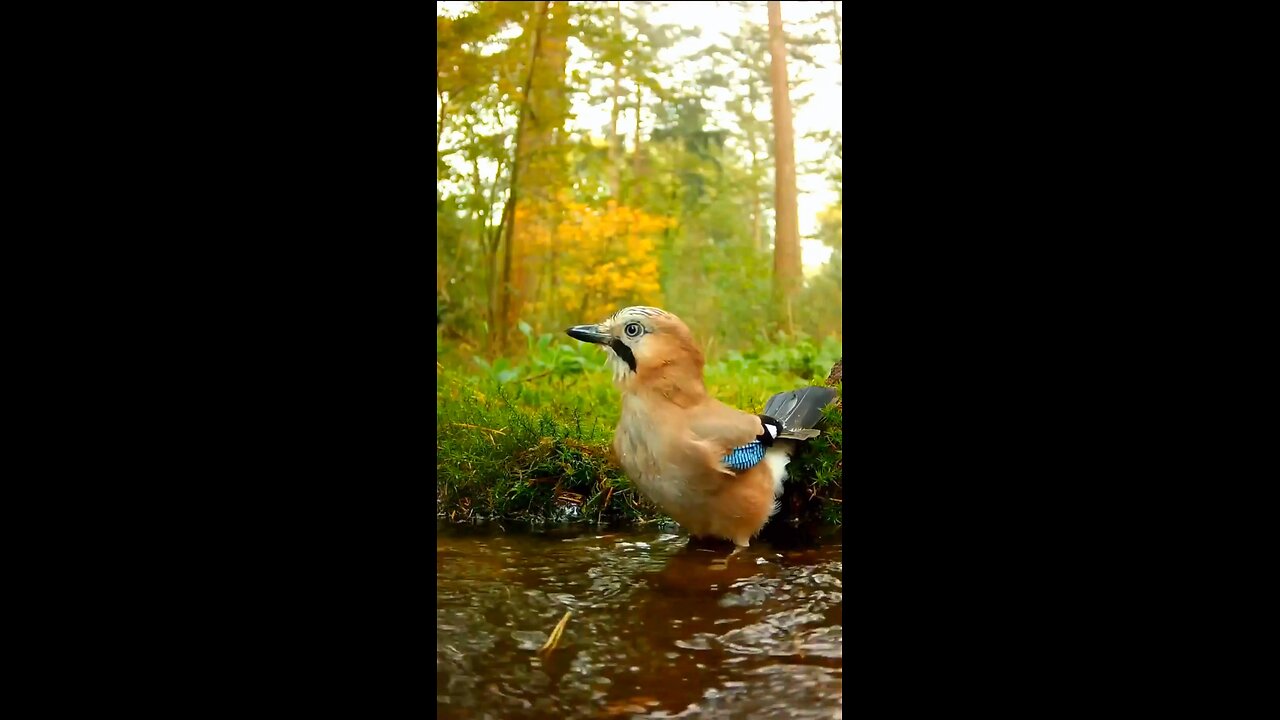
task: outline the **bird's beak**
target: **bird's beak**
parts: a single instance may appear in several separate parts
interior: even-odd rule
[[[589,324],[571,327],[565,332],[571,337],[586,342],[600,344],[607,344],[611,340],[611,336],[600,331],[599,325]]]

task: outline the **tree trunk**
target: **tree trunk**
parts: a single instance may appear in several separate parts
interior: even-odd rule
[[[774,127],[774,149],[776,173],[775,212],[774,286],[786,318],[792,317],[791,305],[801,280],[796,176],[793,121],[786,64],[786,48],[779,2],[770,0],[768,6],[771,65],[770,70]]]
[[[437,97],[441,104],[437,119],[437,132],[436,155],[439,156],[439,151],[445,120],[447,116],[447,102],[445,102],[443,94],[440,88],[439,81],[440,73],[437,66],[437,87],[436,85]]]
[[[521,169],[527,162],[522,147],[536,67],[539,54],[541,35],[549,8],[549,2],[537,2],[536,17],[529,67],[522,95],[517,124],[512,168],[507,202],[504,207],[503,218],[500,228],[505,231],[502,268],[499,278],[499,308],[496,328],[491,326],[490,332],[496,334],[499,353],[506,348],[508,333],[508,320],[513,303],[515,289],[512,276],[514,251],[515,225],[514,209],[518,199],[518,182]]]
[[[486,340],[490,352],[496,349],[496,332],[498,316],[498,250],[507,217],[505,209],[496,226],[491,223],[492,209],[496,206],[498,189],[505,167],[504,160],[500,156],[497,160],[497,168],[484,205],[486,209],[481,219],[482,225],[481,245],[486,272],[487,325],[488,329]],[[480,178],[477,164],[476,181],[478,186]]]
[[[764,251],[763,240],[760,194],[756,179],[757,175],[757,155],[753,139],[751,172],[752,178],[751,186],[752,198],[752,234],[754,247],[759,251]]]
[[[480,216],[480,209],[483,205],[484,198],[482,188],[482,179],[479,164],[479,152],[472,157],[472,180],[474,200],[469,215],[470,225],[477,239],[477,245],[486,257],[488,253],[488,240],[486,231],[488,226],[487,219]],[[454,259],[455,264],[460,263],[462,259],[462,244],[460,243]]]
[[[636,125],[634,135],[633,180],[632,178],[633,187],[639,182],[641,167],[641,122],[642,100],[643,87],[637,83],[636,92],[636,103],[635,107]]]
[[[621,109],[620,105],[622,90],[621,86],[622,70],[621,66],[623,53],[619,52],[619,56],[613,64],[613,93],[611,111],[611,122],[609,130],[608,145],[609,180],[611,195],[617,202],[622,203],[621,192],[621,172],[622,156],[621,139],[617,131],[617,126]],[[616,36],[620,38],[622,33],[622,15],[620,1],[615,6],[614,25]]]
[[[528,113],[519,138],[523,163],[518,199],[514,205],[511,249],[513,264],[507,278],[509,291],[502,322],[508,332],[522,320],[535,319],[530,315],[549,283],[544,281],[549,260],[551,243],[560,213],[559,194],[569,184],[562,128],[569,108],[568,95],[564,80],[568,57],[569,17],[566,1],[545,3],[544,21],[538,36],[538,55],[528,96]]]
[[[763,244],[759,178],[759,169],[757,139],[754,122],[755,103],[755,86],[751,85],[747,109],[751,118],[745,122],[751,153],[750,180],[750,186],[752,209],[752,232],[753,245],[758,252],[765,249]]]
[[[437,131],[436,156],[439,158],[440,145],[447,118],[447,104],[442,99],[440,112],[438,116]]]

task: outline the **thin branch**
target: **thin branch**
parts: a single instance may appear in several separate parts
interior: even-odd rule
[[[843,65],[842,45],[841,22],[841,18],[839,14],[839,4],[838,0],[833,0],[832,4],[833,8],[832,12],[833,20],[837,42],[840,64]]]

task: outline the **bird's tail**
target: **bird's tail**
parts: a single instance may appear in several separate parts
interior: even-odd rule
[[[820,431],[813,428],[822,417],[822,410],[836,397],[836,391],[832,388],[817,386],[810,386],[801,389],[776,394],[766,402],[763,414],[775,419],[782,425],[782,432],[778,435],[779,439],[807,440],[819,435]]]

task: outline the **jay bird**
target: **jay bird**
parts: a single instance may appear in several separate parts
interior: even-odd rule
[[[725,538],[744,549],[778,509],[790,456],[798,443],[821,434],[813,426],[821,417],[821,410],[836,397],[833,388],[808,387],[773,395],[760,415],[737,410],[707,395],[703,380],[704,358],[687,326],[676,316],[655,307],[626,307],[600,323],[569,327],[568,336],[604,347],[621,395],[621,413],[612,446],[625,472],[640,491],[696,537]]]

